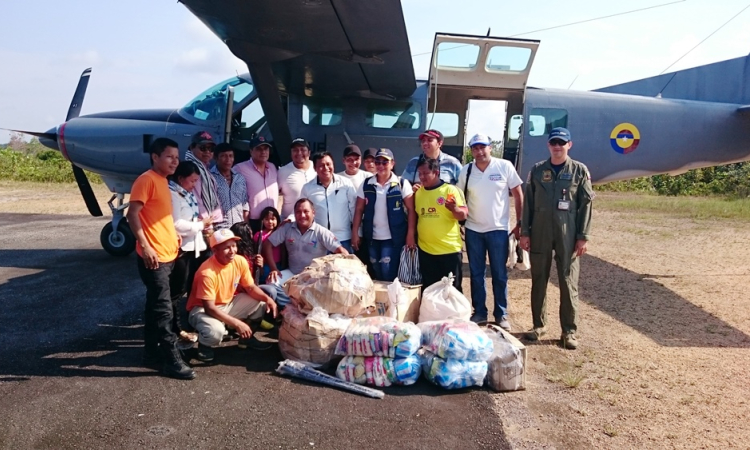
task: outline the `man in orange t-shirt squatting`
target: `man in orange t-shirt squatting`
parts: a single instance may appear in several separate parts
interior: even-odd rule
[[[177,336],[173,330],[173,308],[170,289],[170,278],[180,244],[172,216],[172,202],[167,177],[173,174],[179,162],[178,144],[169,138],[156,138],[149,149],[152,168],[138,177],[132,186],[127,217],[128,223],[136,238],[137,264],[140,277],[146,287],[146,299],[144,317],[144,365],[151,367],[162,362],[162,373],[166,376],[181,379],[194,379],[195,373],[183,360],[176,346]]]
[[[264,348],[259,340],[251,341],[253,331],[250,325],[259,326],[265,312],[277,316],[277,306],[274,300],[262,289],[254,283],[247,259],[243,257],[236,257],[237,251],[236,241],[240,239],[228,229],[219,229],[208,239],[213,255],[201,265],[195,276],[187,305],[190,323],[197,331],[199,344],[197,358],[205,362],[213,361],[214,357],[213,347],[220,345],[228,327],[234,329],[240,336],[238,347],[243,348],[251,344],[258,349]],[[238,285],[244,291],[235,295]]]

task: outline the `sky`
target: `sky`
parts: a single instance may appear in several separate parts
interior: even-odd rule
[[[247,66],[181,4],[173,0],[102,1],[98,0],[1,0],[2,36],[0,47],[0,127],[43,132],[63,122],[81,72],[91,66],[93,70],[81,114],[130,109],[180,107],[207,87],[238,73],[247,72]],[[530,86],[579,90],[589,90],[657,75],[745,7],[750,0],[636,0],[625,2],[581,0],[556,1],[512,2],[497,0],[402,0],[402,4],[417,78],[426,78],[435,32],[486,35],[489,28],[492,36],[537,39],[541,41],[529,80]],[[749,8],[670,68],[669,72],[747,55],[750,51],[750,12]],[[467,136],[479,132],[499,137],[502,133],[503,109],[501,104],[472,105]],[[542,31],[538,30],[645,8],[638,12]],[[10,133],[0,130],[0,144],[8,141]]]

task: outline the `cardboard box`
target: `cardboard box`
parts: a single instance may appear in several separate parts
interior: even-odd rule
[[[507,391],[526,390],[526,371],[527,353],[525,345],[510,333],[497,326],[490,325],[488,328],[491,332],[495,332],[496,337],[510,344],[519,351],[518,358],[507,359],[503,361],[494,354],[488,362],[488,372],[487,377],[488,385],[494,390],[501,392]]]
[[[396,316],[397,320],[404,322],[410,322],[417,323],[419,318],[419,313],[421,302],[421,285],[410,285],[402,284],[403,288],[405,289],[408,301],[405,305],[400,305],[397,310]],[[375,307],[373,314],[380,316],[389,316],[391,304],[388,295],[387,287],[392,283],[381,281],[373,281],[375,288]]]

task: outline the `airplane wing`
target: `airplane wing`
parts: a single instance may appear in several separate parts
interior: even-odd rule
[[[253,66],[270,64],[280,90],[303,95],[330,96],[349,96],[353,94],[367,97],[407,97],[415,91],[416,83],[404,18],[399,0],[362,1],[340,0],[228,0],[220,2],[209,0],[179,0],[224,42],[235,55],[246,62],[253,74]]]

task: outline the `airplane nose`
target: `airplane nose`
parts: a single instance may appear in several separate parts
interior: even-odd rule
[[[39,137],[39,142],[46,147],[55,150],[59,150],[57,139],[57,127],[49,129],[45,134],[50,137]],[[54,135],[54,139],[50,138]]]

